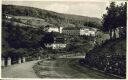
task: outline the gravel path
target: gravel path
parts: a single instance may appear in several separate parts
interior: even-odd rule
[[[29,62],[23,63],[14,65],[7,67],[3,68],[2,71],[2,78],[38,78],[35,73],[32,67],[33,67],[33,65],[37,62],[39,61],[31,61]]]

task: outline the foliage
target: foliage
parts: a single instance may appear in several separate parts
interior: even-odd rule
[[[107,32],[109,32],[111,40],[112,38],[116,38],[116,32],[115,32],[118,27],[123,27],[125,31],[126,29],[126,12],[127,8],[126,10],[127,4],[125,3],[124,5],[123,2],[120,6],[116,5],[115,6],[115,2],[111,2],[113,3],[110,3],[110,6],[106,8],[107,12],[107,13],[103,15],[103,21],[102,22],[103,26],[103,30]],[[114,36],[112,33],[114,30]]]
[[[93,46],[91,39],[92,39],[90,36],[90,38],[86,36],[85,38],[85,35],[83,39],[83,36],[74,36],[67,41],[68,44],[65,51],[75,53],[79,53],[77,52],[82,53],[87,53],[91,48],[92,50]]]
[[[32,51],[34,50],[30,50],[31,48],[36,49],[41,47],[42,45],[40,44],[42,36],[44,35],[44,32],[40,29],[36,29],[24,26],[14,25],[13,22],[10,22],[2,21],[2,55],[8,57],[14,55],[14,53],[17,55],[21,56],[25,56],[30,55],[28,54],[32,52],[32,55],[33,53]]]

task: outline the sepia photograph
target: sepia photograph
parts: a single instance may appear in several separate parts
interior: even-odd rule
[[[34,0],[24,1],[23,0],[19,1],[3,0],[1,5],[2,9],[1,14],[1,78],[4,80],[11,78],[12,79],[19,79],[17,78],[26,79],[24,78],[31,79],[126,79],[126,46],[127,27],[126,29],[127,23],[127,1],[86,1],[69,1],[65,0],[61,1],[56,0],[54,1],[38,1]]]

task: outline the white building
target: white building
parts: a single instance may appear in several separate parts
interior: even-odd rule
[[[59,32],[59,28],[55,27],[49,27],[48,30],[48,32]]]
[[[95,28],[81,28],[80,31],[80,35],[92,36],[96,36],[97,29]]]
[[[13,16],[6,15],[7,20],[8,19],[11,19],[12,17]]]
[[[47,27],[46,30],[48,32],[57,32],[62,33],[62,31],[63,27]]]
[[[48,48],[57,49],[61,49],[66,47],[66,44],[62,43],[53,43],[51,44],[46,44],[45,46]]]
[[[89,29],[83,28],[81,29],[80,30],[80,35],[88,35],[89,37],[90,33]]]
[[[79,35],[83,36],[81,35],[92,36],[96,36],[97,29],[96,28],[84,27],[80,28],[82,27],[77,28],[75,27],[66,27],[68,28],[64,28],[62,32],[63,33],[67,35]]]
[[[61,49],[65,48],[67,44],[65,43],[65,39],[61,37],[56,37],[55,36],[54,41],[53,43],[47,43],[44,45],[48,48],[57,49]]]
[[[53,49],[61,49],[66,47],[66,44],[62,43],[54,43],[53,45]]]

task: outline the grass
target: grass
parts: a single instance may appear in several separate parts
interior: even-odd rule
[[[45,21],[44,19],[41,19],[42,18],[30,17],[30,16],[29,17],[28,16],[13,16],[15,19],[20,19],[20,22],[18,22],[16,21],[15,24],[18,24],[22,26],[31,26],[31,27],[38,28],[39,26],[45,26],[48,25],[49,23],[46,22]],[[29,23],[28,22],[29,22]],[[28,23],[28,24],[27,23]]]

